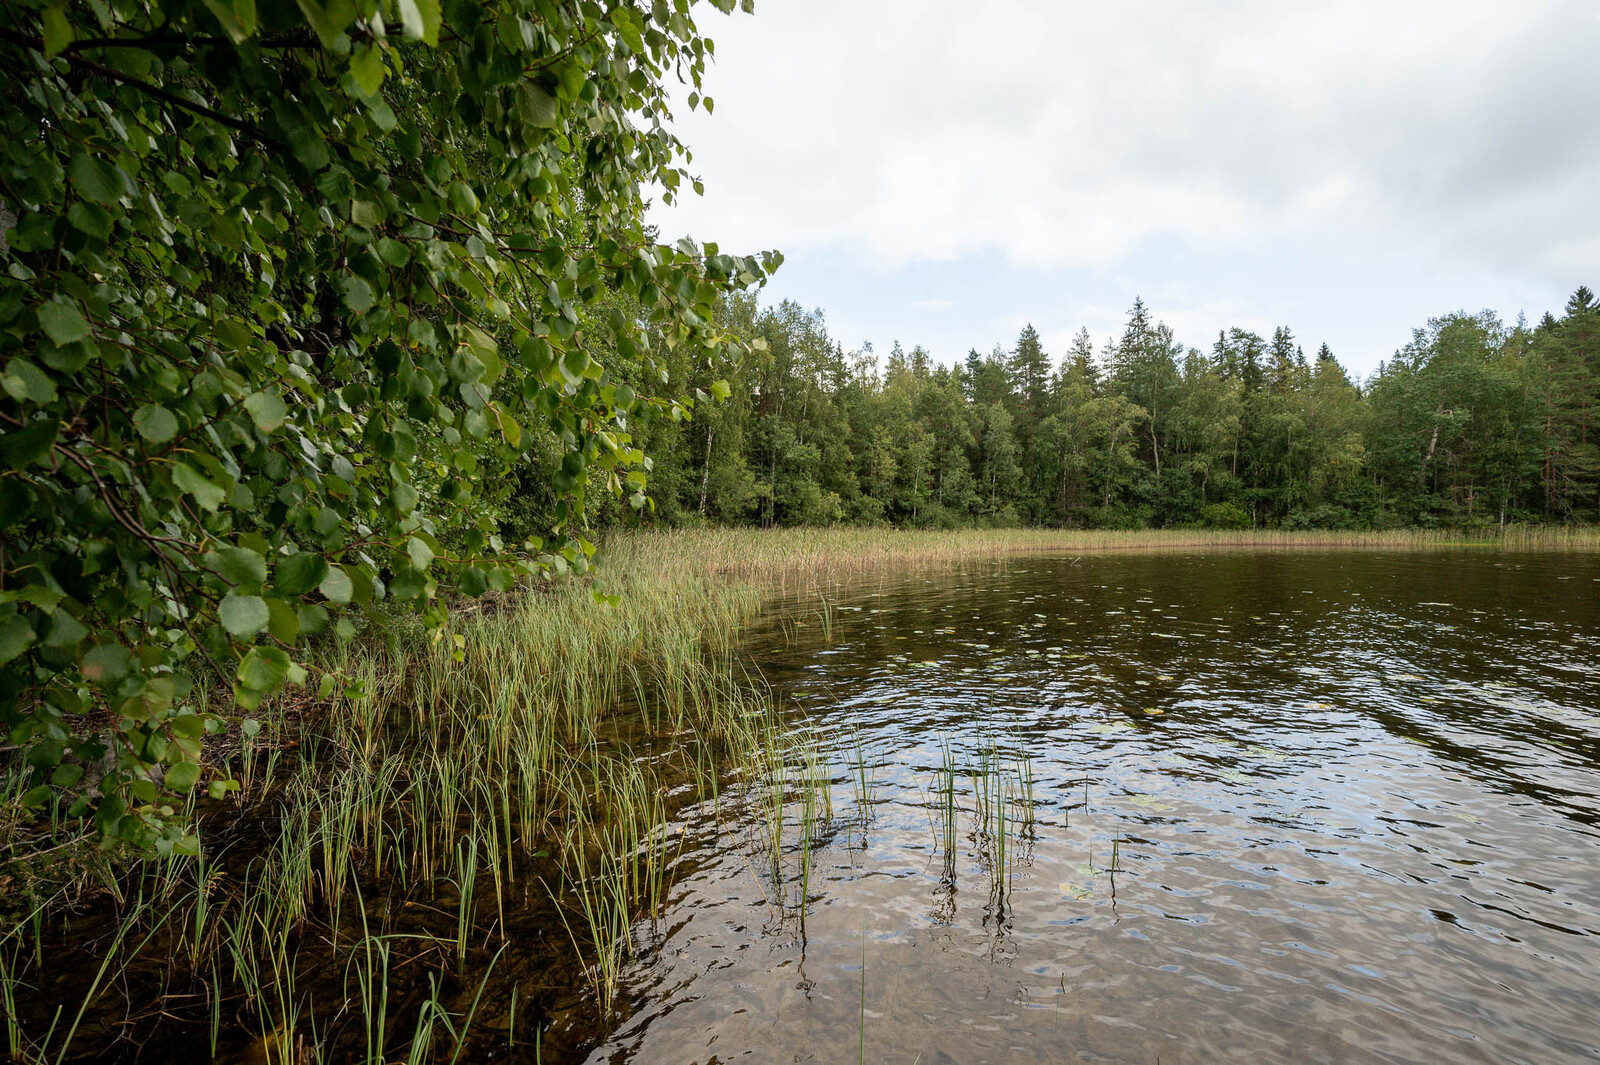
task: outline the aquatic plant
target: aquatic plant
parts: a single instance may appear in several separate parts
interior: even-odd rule
[[[459,1048],[472,1037],[438,1002],[400,1019],[392,1005],[403,983],[408,1003],[442,988],[439,973],[481,966],[490,892],[501,937],[516,908],[553,900],[599,1012],[607,1014],[625,981],[627,960],[649,950],[667,902],[681,839],[664,830],[683,805],[709,798],[718,818],[744,813],[768,896],[803,931],[811,916],[815,869],[833,830],[833,774],[817,733],[783,712],[733,651],[737,633],[769,602],[818,612],[820,630],[837,632],[836,582],[893,565],[949,567],[1031,551],[1160,550],[1201,543],[1194,534],[868,533],[852,530],[779,530],[769,534],[701,530],[619,537],[605,542],[607,599],[597,600],[593,582],[573,580],[532,587],[488,601],[435,638],[401,619],[319,648],[319,665],[340,679],[323,701],[264,703],[251,726],[208,738],[205,756],[235,767],[239,792],[173,811],[195,828],[200,851],[112,865],[63,807],[31,821],[16,815],[26,776],[12,761],[0,765],[0,839],[17,879],[6,929],[0,931],[0,998],[7,1003],[7,1044],[27,1056],[59,1051],[62,1033],[88,1039],[71,1015],[94,1012],[108,988],[139,985],[116,977],[156,963],[128,946],[148,941],[171,944],[157,1006],[223,1043],[240,1038],[221,1002],[241,1002],[240,1020],[277,1053],[351,1054],[424,1056],[448,1030]],[[926,805],[947,885],[961,872],[964,832],[994,894],[1002,897],[1027,859],[1038,789],[1025,745],[997,735],[960,751],[944,739]],[[38,1001],[38,975],[65,959],[59,915],[94,907],[115,912],[121,940],[106,939],[72,985],[71,1006]],[[866,828],[876,803],[878,755],[859,733],[840,756],[855,787],[853,818]],[[308,989],[360,958],[348,1030]],[[1438,545],[1440,537],[1267,536],[1271,547]],[[1541,539],[1512,529],[1499,546],[1580,546],[1580,535]],[[420,949],[397,973],[393,943]],[[1229,546],[1258,542],[1212,535],[1203,542]],[[1119,869],[1121,839],[1113,840],[1111,869]],[[160,897],[161,908],[122,902]]]

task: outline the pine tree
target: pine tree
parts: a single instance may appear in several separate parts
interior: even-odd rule
[[[1548,316],[1537,332],[1535,346],[1545,366],[1544,395],[1544,449],[1543,472],[1547,511],[1563,518],[1588,518],[1600,515],[1600,308],[1591,289],[1581,285],[1568,301],[1563,319],[1555,320]]]

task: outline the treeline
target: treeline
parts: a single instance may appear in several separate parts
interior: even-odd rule
[[[659,421],[640,430],[640,446],[656,460],[650,478],[656,521],[775,525],[853,523],[940,527],[987,525],[1345,528],[1592,521],[1600,517],[1600,307],[1588,288],[1578,288],[1560,316],[1507,328],[1490,312],[1434,318],[1367,381],[1354,381],[1325,346],[1309,357],[1287,327],[1265,337],[1237,327],[1219,335],[1208,352],[1185,346],[1137,300],[1121,335],[1096,350],[1086,329],[1056,358],[1030,325],[1011,346],[943,367],[921,348],[847,352],[827,330],[823,316],[790,302],[761,309],[751,297],[725,306],[728,328],[767,344],[737,364],[675,366],[678,379],[705,390],[727,383],[726,401],[698,404],[692,421]]]

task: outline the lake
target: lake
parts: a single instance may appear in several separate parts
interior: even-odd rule
[[[890,573],[773,611],[744,649],[786,712],[772,774],[731,784],[717,801],[690,808],[671,906],[624,977],[625,1019],[590,1056],[591,1062],[1022,1062],[1599,1061],[1600,1049],[1600,556],[1462,549],[1426,551],[1232,551],[1111,553]]]

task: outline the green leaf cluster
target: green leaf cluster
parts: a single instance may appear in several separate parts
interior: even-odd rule
[[[473,595],[586,562],[585,521],[598,500],[616,496],[640,505],[647,462],[632,423],[660,413],[683,419],[693,403],[667,371],[666,352],[738,357],[739,345],[714,320],[718,300],[761,282],[779,260],[657,242],[642,220],[650,189],[669,202],[689,178],[686,149],[672,132],[668,85],[677,78],[697,93],[712,50],[685,1],[300,0],[296,5],[237,0],[19,0],[0,11],[0,580],[0,726],[34,765],[33,805],[63,801],[110,840],[173,847],[172,802],[198,783],[203,741],[225,722],[198,710],[195,688],[222,682],[243,710],[309,679],[308,638],[351,639],[361,614],[402,607],[442,625],[446,592]],[[524,544],[505,544],[486,500],[536,446],[559,453],[547,530]]]

